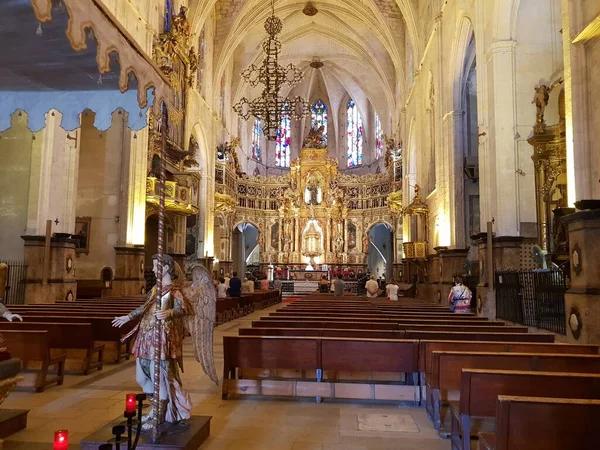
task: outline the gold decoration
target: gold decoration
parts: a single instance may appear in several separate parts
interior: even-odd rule
[[[190,187],[180,185],[175,181],[165,181],[165,210],[168,211],[185,215],[194,215],[198,213],[198,207],[191,202],[192,198]],[[157,207],[159,204],[159,184],[157,178],[153,176],[148,176],[146,184],[146,204]]]
[[[403,211],[402,201],[403,197],[402,195],[402,191],[395,191],[397,192],[390,193],[387,198],[387,204],[390,209],[394,212],[400,215]]]

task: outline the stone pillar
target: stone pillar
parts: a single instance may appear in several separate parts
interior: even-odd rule
[[[565,216],[561,221],[568,226],[569,248],[571,263],[571,285],[565,296],[565,309],[567,324],[567,341],[572,343],[591,344],[600,344],[600,276],[600,260],[598,256],[600,249],[600,210],[587,210]]]
[[[47,284],[42,284],[45,238],[44,236],[22,236],[24,243],[25,263],[27,267],[25,282],[25,304],[55,302],[59,300],[75,300],[77,292],[77,284],[75,278],[75,244],[73,240],[51,238],[48,278]]]
[[[524,250],[527,252],[527,258],[530,257],[529,248],[531,244],[535,243],[536,239],[517,236],[499,236],[492,239],[493,250],[493,272],[507,270],[522,270],[521,256]],[[489,289],[490,283],[493,284],[494,280],[487,280],[486,254],[487,254],[487,233],[481,233],[479,239],[473,241],[474,244],[478,246],[478,252],[480,279],[477,296],[477,312],[486,316],[492,319],[496,317],[495,291]]]
[[[125,178],[122,185],[127,188],[123,195],[123,200],[120,213],[121,220],[119,242],[128,246],[139,246],[145,244],[146,199],[147,160],[148,146],[148,129],[147,127],[139,131],[130,133],[129,158],[123,161]]]
[[[452,111],[443,116],[443,122],[444,144],[446,156],[448,163],[448,182],[449,214],[451,246],[457,248],[464,248],[467,244],[465,216],[463,171],[464,157],[464,152],[461,144],[464,112],[460,111]]]
[[[111,296],[116,297],[145,295],[146,282],[144,276],[145,266],[144,268],[145,254],[145,250],[143,246],[137,247],[115,247],[116,254],[115,265],[115,272],[112,284]]]
[[[488,86],[491,94],[489,98],[488,107],[491,112],[489,127],[489,146],[486,154],[480,148],[480,155],[484,154],[486,163],[481,178],[485,183],[482,192],[483,199],[482,204],[481,229],[485,229],[485,223],[495,218],[495,229],[498,236],[520,236],[519,200],[517,186],[517,161],[516,142],[514,137],[516,122],[515,99],[516,92],[515,83],[515,55],[516,41],[507,40],[493,43],[489,49],[489,59],[487,63]]]

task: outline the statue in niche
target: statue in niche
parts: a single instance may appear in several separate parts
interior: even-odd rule
[[[325,148],[324,141],[324,135],[325,131],[324,126],[317,127],[315,126],[309,130],[309,134],[307,138],[305,138],[303,144],[303,148],[313,148],[318,149]]]
[[[261,233],[259,232],[257,240],[259,247],[260,250],[263,251],[265,250],[265,242],[264,233]]]
[[[362,251],[364,254],[368,254],[368,253],[370,242],[367,232],[363,235],[362,242]]]
[[[306,187],[305,196],[305,201],[307,205],[320,205],[322,196],[322,191],[320,185],[316,183],[312,183]]]

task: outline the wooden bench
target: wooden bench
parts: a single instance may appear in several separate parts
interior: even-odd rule
[[[436,331],[406,330],[406,339],[431,340],[480,341],[496,341],[535,342],[543,342],[550,343],[554,342],[554,334],[550,333],[515,333],[493,332],[451,332],[447,331],[443,332]]]
[[[49,346],[53,349],[82,349],[86,351],[82,367],[83,375],[87,375],[93,367],[102,371],[105,344],[94,344],[92,332],[92,325],[89,323],[61,323],[39,322],[2,322],[0,325],[0,334],[8,330],[43,330],[48,331]],[[95,362],[93,355],[97,355]]]
[[[365,330],[359,329],[355,330],[349,329],[334,329],[312,328],[301,329],[295,328],[242,328],[238,330],[239,335],[250,336],[302,336],[325,337],[347,337],[364,338],[387,339],[405,339],[405,332],[398,330]]]
[[[420,340],[419,368],[424,382],[426,376],[431,376],[432,368],[433,352],[438,351],[484,352],[506,352],[529,353],[583,354],[592,355],[598,355],[599,345],[559,344],[550,343],[498,342],[471,342],[444,340]]]
[[[285,316],[266,316],[259,319],[264,321],[279,320],[291,321],[302,320],[315,320],[319,321],[323,320],[334,321],[374,322],[400,322],[404,324],[420,325],[467,325],[490,326],[502,327],[506,325],[503,321],[474,321],[470,319],[461,320],[457,319],[450,320],[434,318],[430,318],[426,316],[417,318],[403,318],[380,316],[360,316],[332,315],[330,316],[323,315],[321,316],[297,316],[293,315]]]
[[[136,321],[131,321],[120,328],[116,328],[112,326],[112,321],[114,317],[100,317],[84,315],[73,316],[59,315],[57,313],[44,315],[33,315],[29,314],[23,315],[24,321],[29,322],[77,323],[90,323],[92,326],[92,332],[93,340],[97,342],[111,342],[115,343],[116,354],[114,360],[115,363],[120,363],[122,359],[129,360],[130,356],[130,340],[124,343],[121,342],[121,338],[129,332],[135,325]]]
[[[64,366],[66,358],[66,354],[62,354],[51,357],[50,350],[50,341],[48,331],[32,330],[3,330],[1,333],[5,340],[3,344],[10,349],[12,356],[21,359],[25,369],[28,362],[41,362],[41,368],[37,376],[35,386],[36,392],[43,392],[47,386],[53,384],[62,385],[64,380]],[[56,376],[48,377],[49,367],[57,365],[57,371]]]
[[[432,375],[427,380],[426,411],[432,416],[435,429],[441,429],[441,417],[440,410],[441,402],[447,402],[451,400],[458,400],[461,380],[462,368],[531,371],[592,373],[600,373],[600,355],[586,355],[538,353],[506,353],[484,352],[444,352],[434,351],[432,365]]]
[[[267,395],[300,397],[331,398],[343,398],[389,400],[419,402],[419,386],[399,384],[398,382],[376,383],[370,378],[361,382],[345,383],[339,381],[338,372],[371,372],[413,373],[413,382],[418,380],[415,373],[418,367],[418,342],[401,340],[357,339],[300,337],[235,336],[223,336],[224,351],[223,398],[227,399],[229,395]],[[301,372],[305,375],[301,381],[296,380],[269,379],[273,372],[281,369],[287,369]],[[257,378],[249,379],[247,369],[261,369]],[[314,377],[306,378],[306,371],[314,372]]]
[[[528,450],[532,449],[555,450],[598,450],[598,437],[596,431],[600,414],[600,401],[596,400],[566,399],[507,396],[498,396],[496,419],[496,434],[480,434],[479,450]]]
[[[486,430],[494,431],[497,399],[500,395],[567,398],[578,399],[600,399],[600,374],[591,374],[513,371],[495,370],[463,369],[462,373],[460,393],[460,403],[451,402],[452,431],[451,436],[453,450],[471,450],[471,437]]]

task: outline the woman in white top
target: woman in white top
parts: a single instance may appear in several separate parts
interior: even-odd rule
[[[217,298],[226,298],[227,296],[227,287],[225,283],[225,279],[224,278],[220,278],[220,282],[217,286]]]
[[[399,287],[396,283],[395,279],[393,277],[390,282],[386,286],[387,297],[391,300],[394,301],[398,301],[398,293]]]

